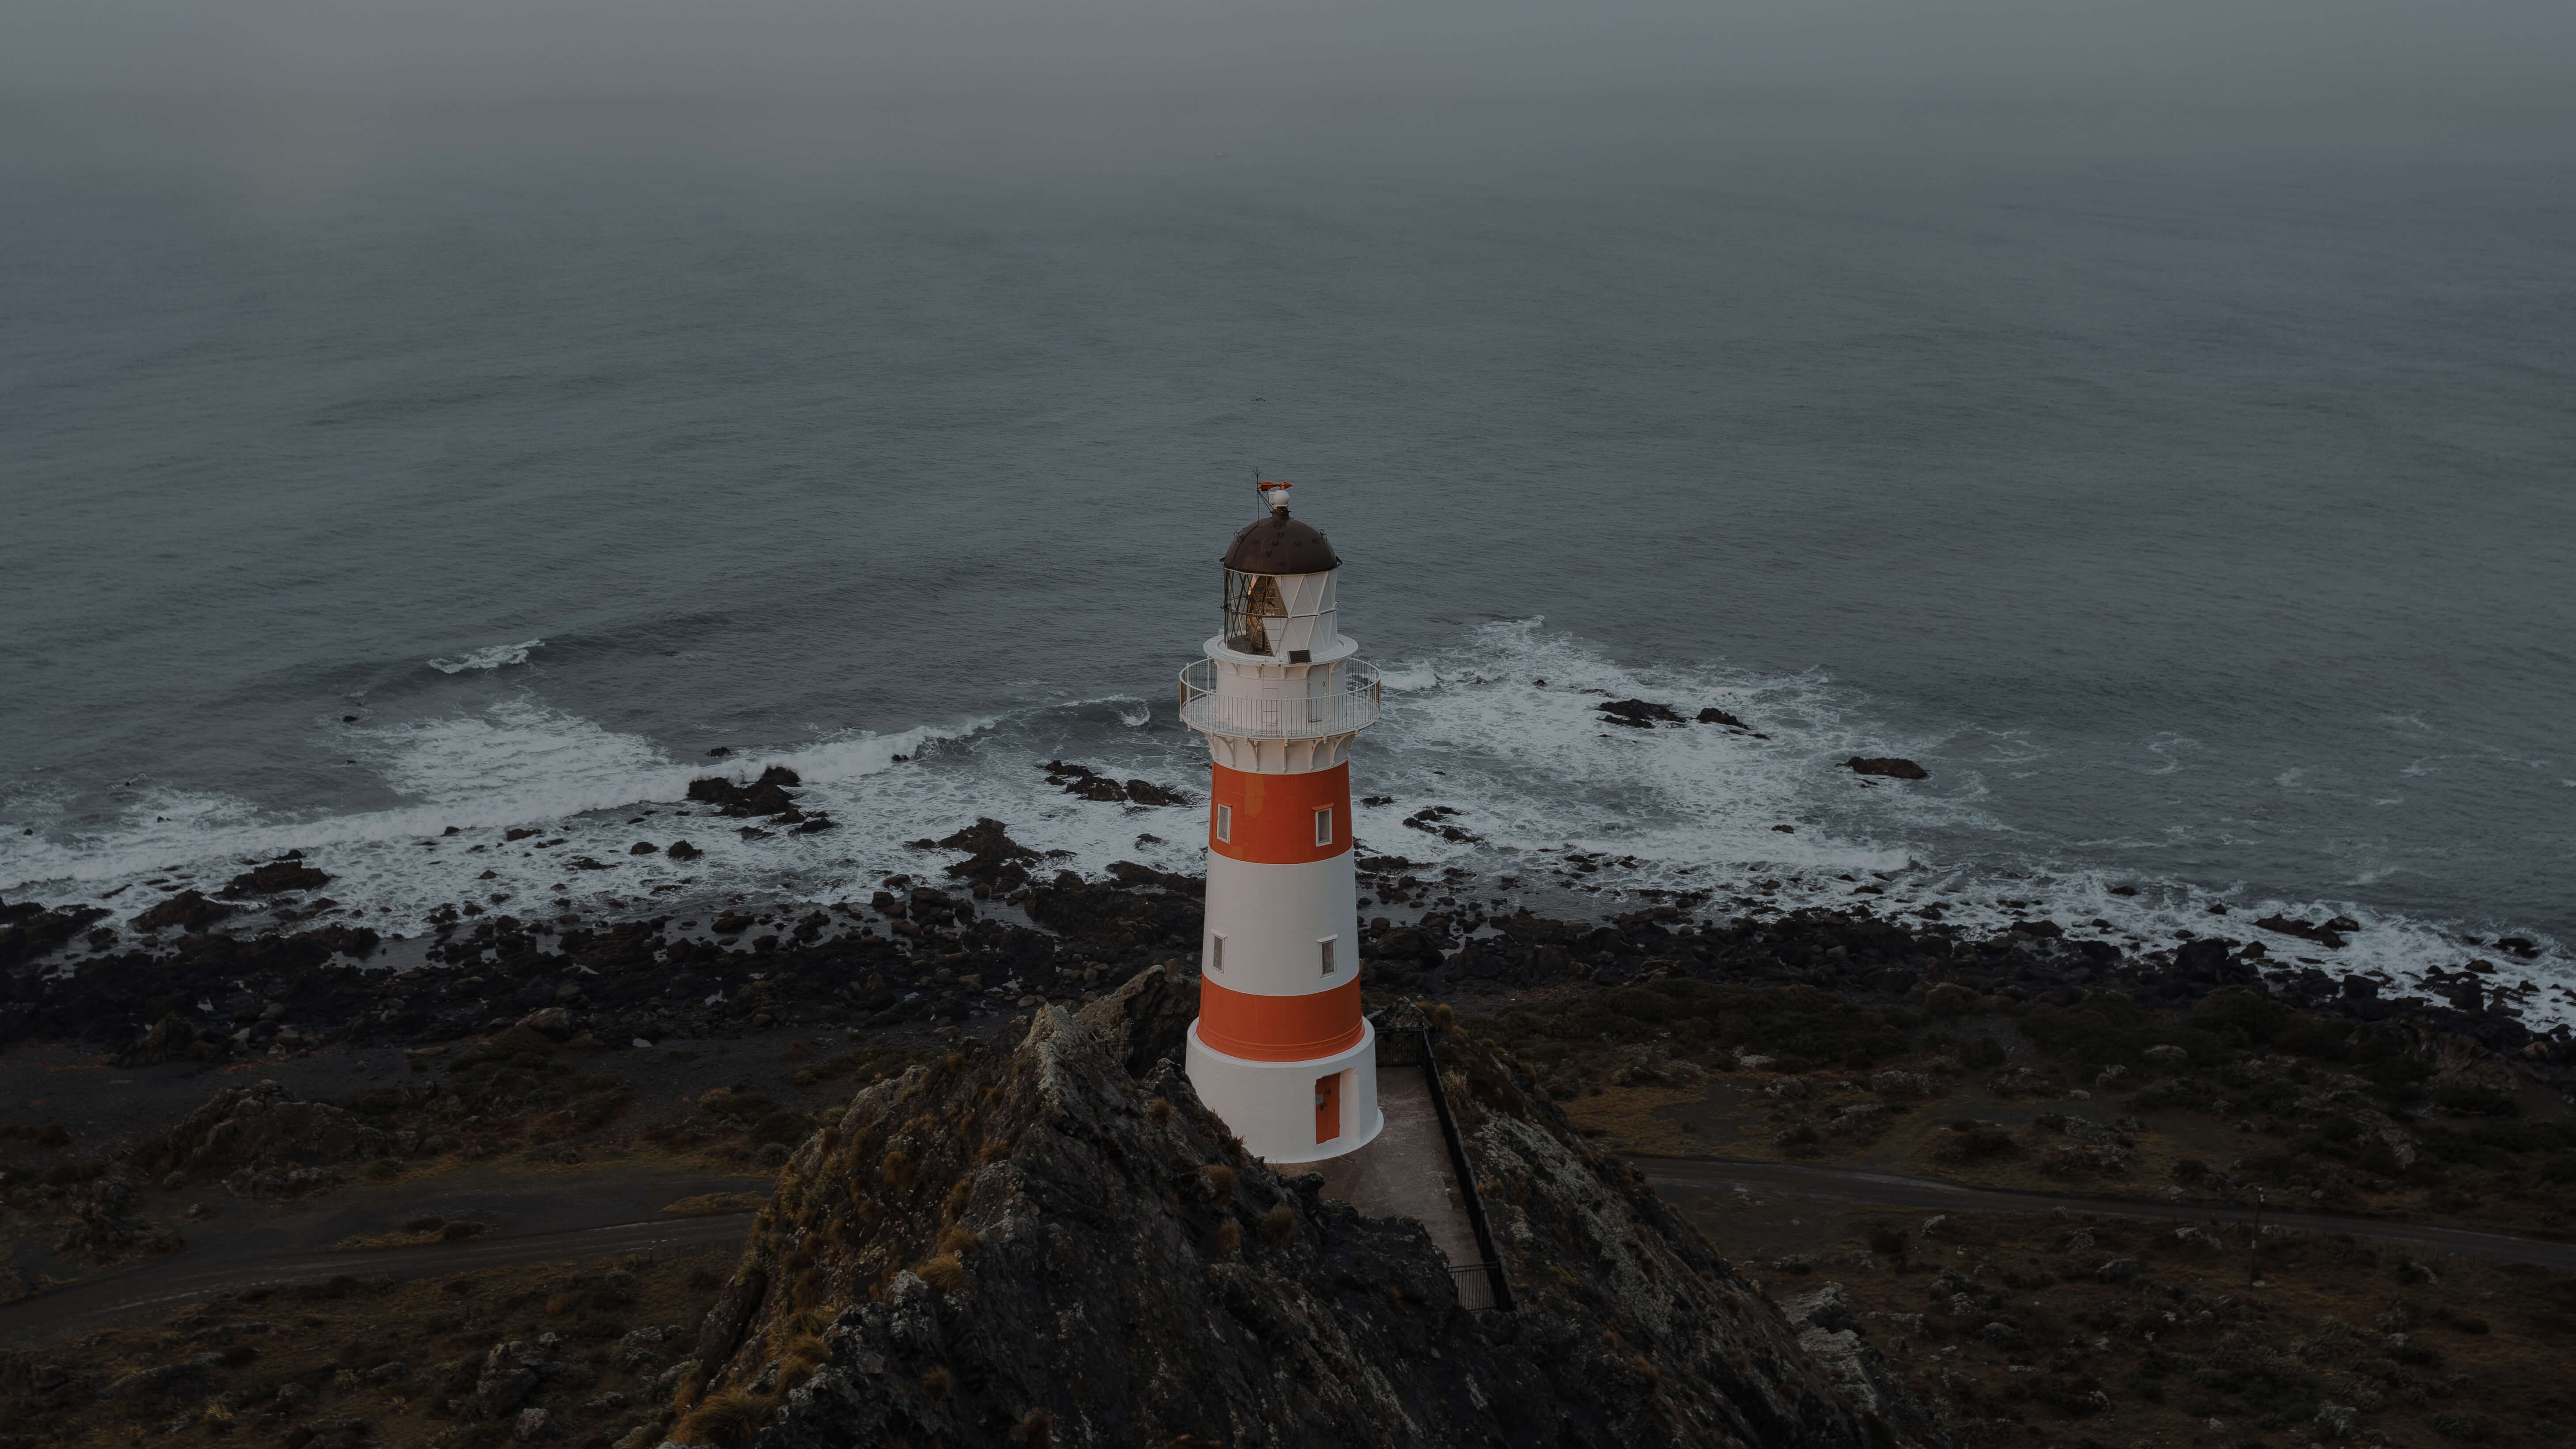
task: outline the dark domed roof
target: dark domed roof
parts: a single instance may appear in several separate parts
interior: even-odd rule
[[[1308,524],[1290,519],[1284,507],[1240,530],[1223,558],[1224,566],[1241,572],[1265,574],[1312,574],[1335,569],[1340,561],[1323,533]]]

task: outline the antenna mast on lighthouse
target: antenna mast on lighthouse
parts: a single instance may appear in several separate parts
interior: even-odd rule
[[[1349,756],[1354,737],[1380,717],[1380,679],[1337,626],[1337,557],[1322,532],[1289,516],[1289,484],[1256,480],[1263,513],[1237,534],[1224,557],[1222,627],[1180,679],[1181,717],[1207,739],[1213,757],[1200,1013],[1186,1036],[1187,1071],[1197,1092],[1252,1152],[1276,1164],[1317,1161],[1355,1151],[1382,1128],[1374,1073],[1374,1034],[1361,1009]]]

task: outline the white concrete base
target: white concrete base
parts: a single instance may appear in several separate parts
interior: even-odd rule
[[[1320,1161],[1354,1151],[1376,1138],[1384,1126],[1376,1091],[1373,1026],[1362,1020],[1363,1034],[1358,1044],[1331,1057],[1299,1062],[1253,1061],[1218,1052],[1202,1044],[1195,1020],[1186,1035],[1186,1069],[1195,1091],[1252,1153],[1275,1165]],[[1326,1142],[1316,1143],[1315,1085],[1319,1078],[1338,1075],[1341,1135]]]

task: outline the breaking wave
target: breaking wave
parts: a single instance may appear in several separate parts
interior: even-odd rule
[[[494,670],[526,663],[532,651],[543,646],[544,639],[533,639],[516,644],[496,645],[470,652],[457,659],[432,659],[427,662],[430,667],[451,675],[471,670]]]

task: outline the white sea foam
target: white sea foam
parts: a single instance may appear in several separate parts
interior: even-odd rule
[[[543,639],[532,639],[521,643],[496,645],[469,652],[457,659],[432,659],[427,662],[430,667],[451,675],[470,670],[493,670],[527,663],[531,651],[543,646]]]
[[[1355,752],[1355,790],[1393,803],[1359,806],[1357,832],[1368,851],[1473,872],[1477,890],[1559,914],[1636,910],[1652,891],[1710,891],[1709,912],[1757,915],[1812,906],[1912,914],[1934,903],[1971,936],[2039,916],[2137,951],[2172,947],[2184,931],[2266,941],[2282,964],[2385,972],[2403,984],[2427,967],[2466,960],[2460,936],[2536,933],[2371,913],[2355,902],[2270,900],[2245,887],[2192,886],[2150,869],[2069,869],[2065,846],[2024,839],[1985,812],[1988,772],[2009,773],[2035,752],[2016,736],[1903,735],[1872,719],[1867,700],[1819,675],[1761,676],[1721,669],[1626,665],[1530,619],[1476,629],[1456,650],[1391,666],[1385,722]],[[1192,872],[1204,853],[1198,810],[1103,805],[1068,796],[1035,766],[1057,756],[1202,794],[1208,757],[1200,743],[1133,695],[1066,701],[880,735],[855,731],[727,759],[720,773],[745,782],[775,763],[799,774],[803,809],[830,814],[840,828],[801,836],[685,803],[686,786],[714,762],[676,761],[647,741],[520,697],[468,713],[358,731],[360,755],[406,804],[333,816],[285,819],[230,797],[144,787],[104,829],[0,838],[0,876],[11,895],[67,902],[173,871],[209,888],[250,862],[293,848],[334,876],[328,895],[387,930],[417,932],[438,906],[470,898],[513,913],[682,911],[745,890],[820,902],[864,894],[884,874],[936,872],[950,857],[905,846],[991,816],[1058,867],[1094,872],[1121,858]],[[1636,729],[1609,723],[1595,705],[1628,696],[1740,715],[1768,739],[1709,725]],[[2310,920],[2344,913],[2363,923],[2340,952],[2252,927],[2251,918],[2277,912]],[[1933,779],[1904,785],[1858,777],[1839,764],[1853,754],[1902,754],[1931,764]],[[2113,836],[2091,844],[2142,860],[2187,842]],[[1455,842],[1403,822],[1434,805],[1476,839]],[[2575,981],[2559,943],[2544,940],[2544,959],[2521,974]],[[705,853],[688,864],[629,847],[683,838]],[[2170,768],[2191,743],[2172,736],[2149,746]],[[1568,852],[1590,853],[1595,873],[1562,875]],[[508,842],[508,828],[542,828],[542,837]],[[583,856],[610,868],[570,869]]]

